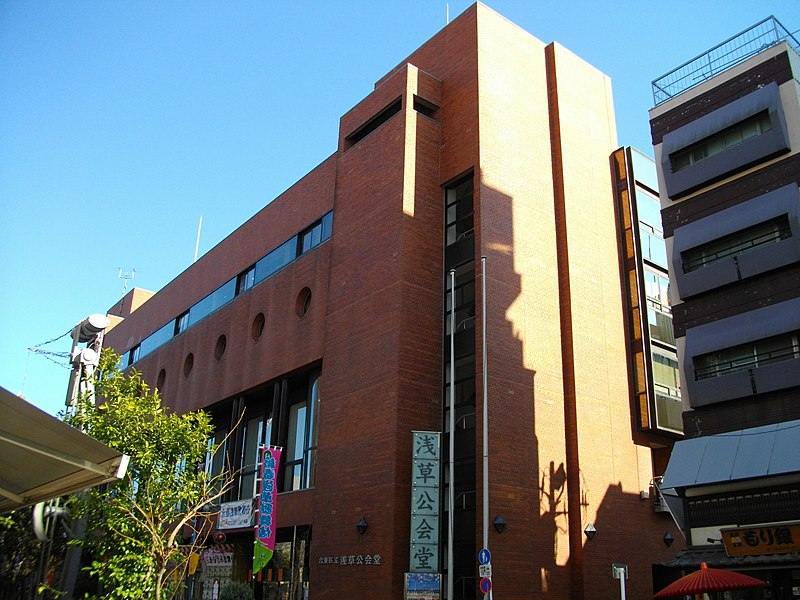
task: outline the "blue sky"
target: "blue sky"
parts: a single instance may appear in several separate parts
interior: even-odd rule
[[[203,254],[335,150],[339,118],[372,90],[373,83],[444,26],[448,7],[452,19],[470,5],[469,1],[412,0],[173,2],[52,1],[0,0],[0,282],[0,384],[53,414],[63,407],[69,371],[29,348],[62,335],[90,313],[104,312],[124,294],[119,268],[137,271],[129,284],[157,291],[192,263],[200,215],[203,219],[199,253]],[[485,3],[544,42],[556,41],[612,77],[619,145],[633,145],[650,154],[648,122],[652,80],[772,13],[792,32],[800,26],[797,0],[658,1],[498,0]],[[41,347],[57,353],[70,350],[67,337]]]

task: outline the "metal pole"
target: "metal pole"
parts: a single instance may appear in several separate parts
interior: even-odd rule
[[[454,341],[456,324],[455,319],[455,270],[451,268],[450,273],[451,308],[450,321],[450,370],[449,435],[449,469],[448,502],[449,506],[448,515],[448,525],[447,600],[453,600],[453,546],[455,501],[454,482],[454,462],[455,408],[455,352]]]
[[[620,600],[626,600],[626,585],[625,581],[626,577],[626,569],[622,567],[617,567],[615,569],[620,581]]]
[[[488,462],[488,387],[487,378],[488,374],[487,359],[487,312],[486,289],[486,256],[481,256],[482,288],[481,294],[482,302],[482,375],[483,409],[482,415],[483,429],[483,451],[482,455],[483,461],[483,547],[488,549],[489,545],[489,494],[488,479],[489,475]],[[492,591],[483,596],[492,599]]]

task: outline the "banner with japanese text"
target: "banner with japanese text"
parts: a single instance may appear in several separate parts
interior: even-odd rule
[[[260,481],[256,515],[253,567],[252,571],[254,575],[263,569],[273,556],[275,545],[275,537],[277,521],[276,514],[277,486],[277,477],[282,448],[267,446],[262,449],[260,472]]]
[[[439,432],[413,431],[411,521],[410,544],[410,572],[415,573],[438,573],[440,497],[440,477],[441,467],[440,460],[441,436]]]

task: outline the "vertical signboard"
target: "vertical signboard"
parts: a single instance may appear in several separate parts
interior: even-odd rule
[[[412,484],[410,550],[410,572],[415,573],[438,573],[439,539],[441,452],[440,433],[436,432],[414,431],[412,446]]]
[[[281,448],[268,446],[262,449],[260,472],[260,483],[256,517],[253,566],[252,571],[254,575],[266,566],[274,552],[277,521],[276,517],[277,477],[281,454]]]

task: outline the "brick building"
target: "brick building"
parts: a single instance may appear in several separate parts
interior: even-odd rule
[[[654,566],[674,556],[663,536],[679,536],[668,516],[655,512],[646,492],[667,459],[652,452],[653,437],[641,441],[629,394],[623,302],[609,156],[617,146],[610,79],[556,43],[545,44],[481,4],[475,4],[376,83],[374,91],[341,118],[337,151],[152,297],[126,298],[108,312],[122,318],[105,340],[161,390],[166,404],[174,410],[206,409],[215,417],[218,441],[227,436],[227,460],[243,469],[228,502],[247,501],[255,494],[256,447],[262,442],[285,448],[279,478],[277,558],[256,583],[257,597],[312,598],[400,598],[411,560],[412,431],[443,432],[443,463],[447,464],[450,396],[455,397],[453,479],[444,468],[439,527],[433,533],[440,573],[446,568],[449,480],[454,482],[453,586],[455,599],[477,597],[477,556],[482,544],[483,311],[481,257],[485,257],[489,458],[490,545],[494,591],[504,598],[617,598],[620,582],[611,577],[613,563],[627,564],[629,597],[646,599],[653,591]],[[224,558],[206,567],[223,577],[247,579],[252,562],[253,529],[228,527]]]
[[[800,58],[798,41],[771,16],[653,82],[657,106],[651,110],[651,129],[659,173],[664,235],[667,242],[676,344],[681,365],[684,431],[688,439],[676,443],[662,482],[667,500],[682,524],[689,546],[672,564],[693,570],[703,562],[713,566],[745,571],[769,583],[761,598],[797,598],[800,588],[800,362],[800,223],[798,219],[800,172]]]

